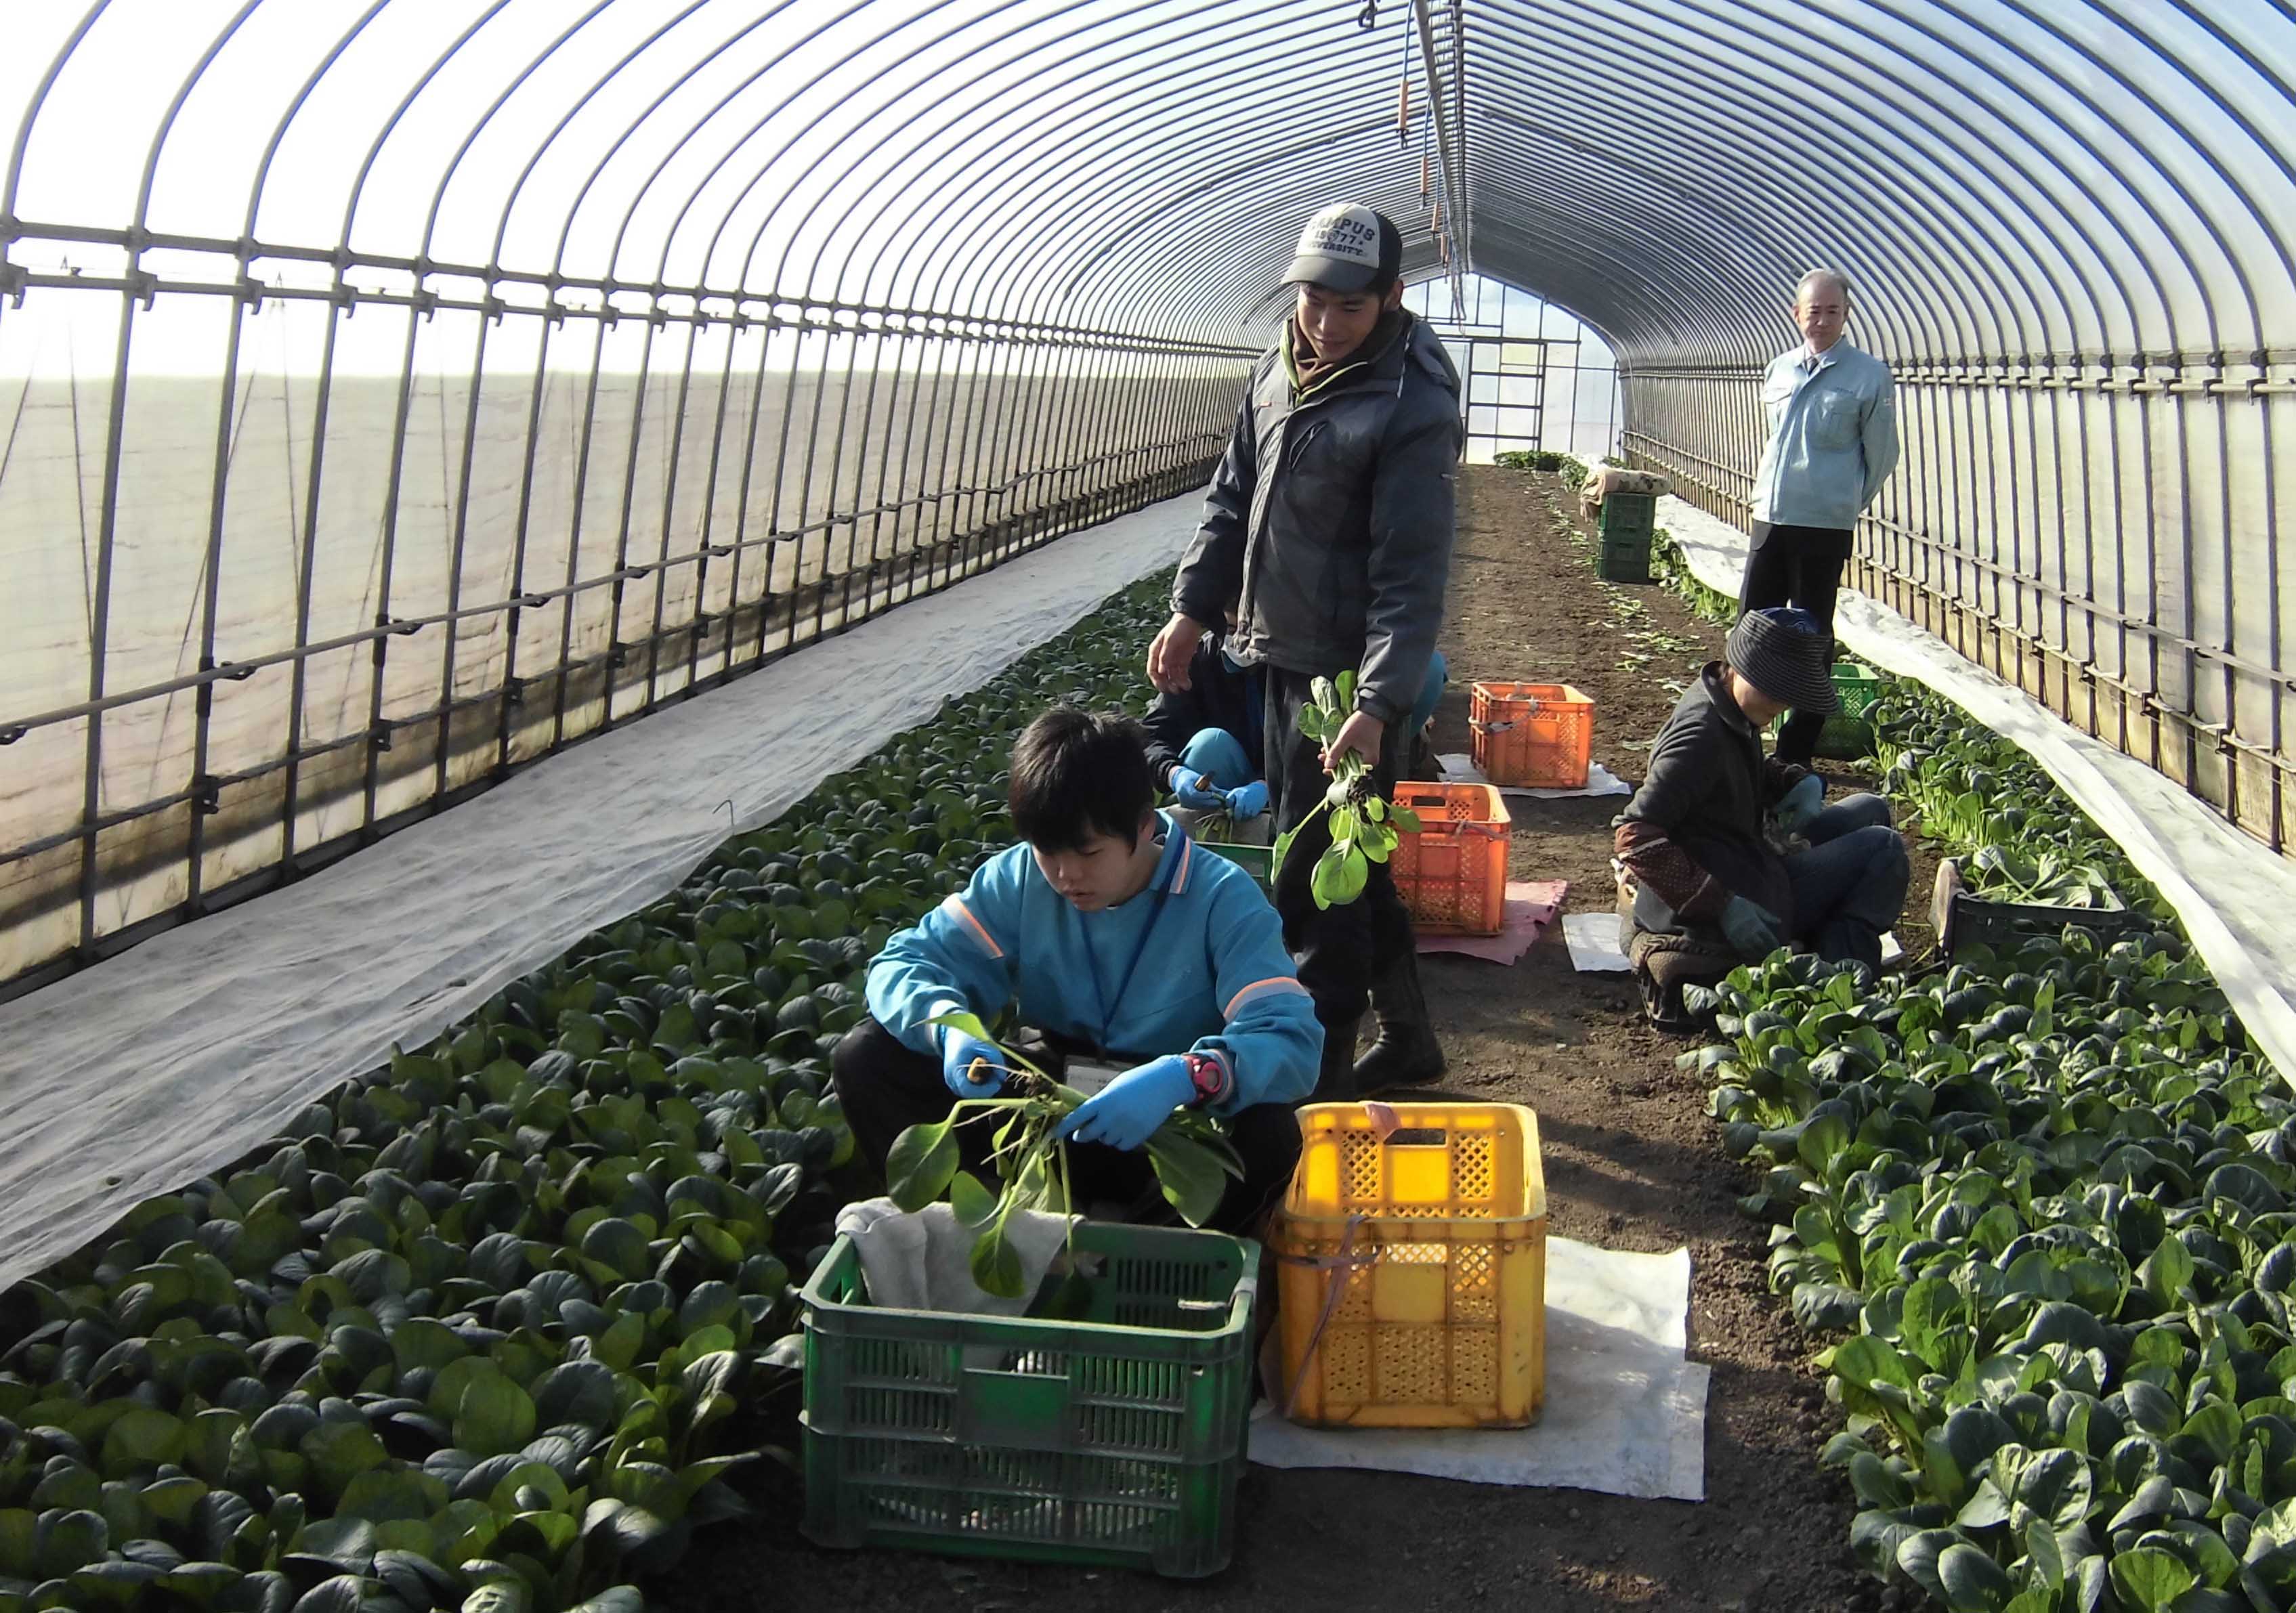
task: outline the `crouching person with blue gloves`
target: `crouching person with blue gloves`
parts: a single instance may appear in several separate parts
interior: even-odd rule
[[[1267,815],[1271,798],[1259,762],[1264,752],[1264,679],[1258,668],[1244,668],[1229,657],[1225,632],[1206,633],[1192,655],[1185,681],[1177,689],[1158,693],[1144,721],[1152,778],[1169,791],[1177,806],[1197,814],[1226,814],[1242,832]],[[1432,651],[1421,692],[1405,724],[1404,733],[1414,745],[1423,736],[1447,684],[1447,667],[1440,651]],[[1407,777],[1433,777],[1429,758],[1414,755],[1402,763]]]
[[[1243,869],[1195,847],[1185,829],[1157,810],[1141,727],[1127,717],[1058,708],[1032,723],[1011,758],[1010,809],[1023,842],[984,862],[965,888],[890,941],[867,974],[868,1019],[837,1044],[832,1075],[859,1151],[882,1174],[892,1143],[907,1126],[944,1119],[958,1099],[995,1096],[1008,1076],[995,1048],[933,1019],[968,1011],[990,1023],[1010,1005],[1066,1060],[1087,1060],[1121,1070],[1065,1121],[1075,1208],[1111,1203],[1142,1219],[1169,1217],[1143,1144],[1182,1106],[1197,1105],[1223,1118],[1242,1166],[1210,1224],[1248,1234],[1288,1185],[1301,1147],[1293,1106],[1315,1086],[1323,1032],[1285,950],[1276,913]],[[993,1121],[958,1127],[967,1167],[988,1182]]]
[[[1745,613],[1728,636],[1724,662],[1710,663],[1681,700],[1653,742],[1647,776],[1617,824],[1614,845],[1634,886],[1629,930],[1688,939],[1717,955],[1716,978],[1737,961],[1759,960],[1783,946],[1879,967],[1882,937],[1900,917],[1911,872],[1907,855],[1885,798],[1861,793],[1826,807],[1819,774],[1764,755],[1760,731],[1784,709],[1823,715],[1834,709],[1831,635],[1808,610],[1775,606]],[[1630,934],[1629,952],[1649,950]]]

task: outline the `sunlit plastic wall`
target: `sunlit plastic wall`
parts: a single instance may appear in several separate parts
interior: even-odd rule
[[[1555,399],[1618,358],[1620,445],[1717,512],[1740,516],[1761,431],[1754,376],[1792,338],[1785,300],[1805,268],[1841,266],[1858,288],[1852,334],[1897,367],[1906,457],[1859,536],[1857,581],[2193,789],[2276,847],[2288,844],[2289,581],[2279,562],[2296,364],[2296,20],[2266,0],[75,0],[9,12],[0,75],[0,980],[25,984],[320,864],[548,751],[1095,518],[1202,482],[1226,432],[1241,376],[1278,316],[1280,270],[1304,217],[1338,196],[1370,201],[1401,223],[1413,293],[1466,358],[1482,446],[1608,446],[1611,423]],[[1487,311],[1494,286],[1529,294],[1535,330]]]
[[[18,987],[316,866],[562,745],[1112,513],[1201,484],[1224,439],[1249,350],[1175,311],[1077,282],[1063,233],[1101,197],[1037,122],[1054,103],[1083,119],[1124,94],[1125,76],[1027,9],[990,5],[413,4],[117,0],[10,12],[0,80],[0,979]]]

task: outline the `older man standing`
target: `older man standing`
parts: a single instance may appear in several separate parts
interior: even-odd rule
[[[1806,340],[1771,362],[1763,378],[1762,397],[1769,433],[1756,476],[1751,505],[1751,546],[1742,584],[1741,614],[1778,605],[1807,610],[1830,636],[1841,572],[1849,558],[1855,522],[1892,471],[1898,456],[1891,376],[1885,364],[1841,339],[1850,307],[1849,282],[1840,270],[1821,267],[1807,274],[1798,286],[1792,314]],[[1780,734],[1775,752],[1780,762],[1807,766],[1825,720],[1824,712],[1796,709]]]

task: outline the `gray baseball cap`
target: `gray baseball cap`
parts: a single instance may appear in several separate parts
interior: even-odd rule
[[[1300,235],[1295,255],[1283,278],[1286,284],[1310,283],[1343,293],[1385,287],[1399,277],[1401,253],[1400,233],[1388,218],[1365,204],[1343,203],[1326,207],[1310,220]]]

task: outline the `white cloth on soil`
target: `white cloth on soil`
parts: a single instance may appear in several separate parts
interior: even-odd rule
[[[1620,921],[1614,912],[1568,914],[1563,920],[1563,935],[1576,972],[1623,972],[1631,970],[1631,962],[1620,947]],[[1905,954],[1893,931],[1882,937],[1882,963],[1886,968],[1903,961]]]
[[[836,1217],[836,1232],[853,1237],[873,1306],[959,1314],[1019,1316],[1026,1311],[1066,1236],[1068,1218],[1037,1211],[1016,1211],[1005,1223],[1007,1237],[1021,1263],[1021,1293],[1012,1299],[988,1294],[974,1281],[969,1262],[979,1234],[957,1220],[951,1205],[939,1201],[916,1213],[904,1212],[888,1197],[848,1204]]]
[[[1540,1421],[1521,1430],[1309,1429],[1295,1425],[1263,1404],[1250,1428],[1250,1459],[1268,1467],[1381,1469],[1495,1485],[1578,1488],[1636,1497],[1703,1500],[1703,1422],[1710,1369],[1685,1355],[1691,1262],[1686,1249],[1659,1255],[1610,1251],[1551,1236],[1546,1244],[1546,1393]]]
[[[317,1096],[455,1023],[511,981],[674,888],[731,833],[767,824],[816,785],[1078,621],[1116,591],[1177,559],[1194,530],[1201,502],[1193,493],[1073,535],[694,697],[584,741],[486,792],[291,885],[165,933],[0,1009],[0,1287],[90,1240],[135,1204],[228,1164],[274,1135]]]
[[[1619,946],[1620,922],[1615,911],[1566,914],[1563,922],[1563,935],[1576,972],[1623,972],[1631,970],[1631,962]]]
[[[1633,795],[1635,786],[1611,774],[1602,763],[1590,763],[1587,784],[1575,788],[1537,788],[1510,785],[1500,787],[1502,795],[1545,798],[1566,798]],[[1440,753],[1439,757],[1444,782],[1488,783],[1488,778],[1466,753]]]

